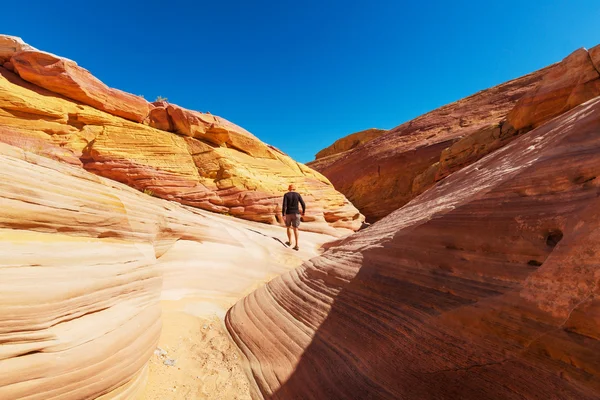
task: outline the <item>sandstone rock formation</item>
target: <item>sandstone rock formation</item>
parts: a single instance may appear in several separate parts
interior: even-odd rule
[[[316,160],[338,154],[355,148],[384,134],[388,131],[385,130],[373,128],[354,133],[343,138],[337,140],[330,146],[318,152],[315,156]]]
[[[17,73],[25,80],[52,91],[109,113],[136,122],[142,122],[149,113],[149,104],[143,98],[126,93],[116,89],[110,89],[86,70],[78,66],[75,62],[44,52],[33,50],[16,52],[10,59]]]
[[[593,64],[600,56],[600,46],[588,51],[580,48],[561,62],[531,74],[484,91],[440,108],[390,130],[387,134],[370,141],[359,147],[331,157],[317,160],[307,164],[322,173],[371,221],[377,220],[399,208],[443,178],[509,143],[521,134],[600,94],[600,74]]]
[[[0,143],[0,253],[0,399],[131,399],[144,388],[148,361],[156,347],[161,330],[160,298],[177,299],[183,296],[197,296],[232,303],[258,284],[297,265],[295,257],[308,258],[314,252],[307,247],[328,237],[304,232],[305,249],[295,253],[274,239],[284,238],[284,231],[276,227],[218,215],[149,196],[117,182],[90,173],[81,168]]]
[[[226,321],[229,331],[249,360],[254,377],[264,397],[276,399],[334,398],[339,399],[484,399],[597,399],[600,392],[600,273],[599,264],[600,240],[600,98],[594,99],[513,141],[499,150],[452,175],[373,226],[331,246],[325,254],[268,283],[229,310]],[[495,88],[499,116],[504,115],[508,87]],[[384,143],[411,139],[391,134],[375,140]],[[514,97],[520,97],[524,81],[511,84]],[[531,85],[540,80],[535,74],[525,79]]]
[[[148,103],[143,99],[108,87],[72,61],[33,49],[15,38],[0,35],[0,57],[9,57],[16,74],[0,66],[0,141],[58,160],[80,166],[99,175],[113,179],[155,196],[212,211],[229,214],[246,219],[274,224],[280,223],[281,197],[289,183],[295,183],[310,205],[302,229],[343,235],[359,229],[364,218],[343,195],[336,191],[325,177],[266,144],[242,128],[220,117],[189,110],[166,102]]]

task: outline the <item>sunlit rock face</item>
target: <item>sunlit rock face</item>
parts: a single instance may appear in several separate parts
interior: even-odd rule
[[[183,108],[165,101],[150,103],[139,97],[110,88],[72,61],[31,48],[17,38],[0,35],[0,59],[9,60],[15,72],[0,66],[0,141],[20,147],[28,151],[82,167],[96,174],[116,180],[155,196],[189,205],[254,221],[275,224],[281,224],[281,196],[293,182],[309,205],[302,229],[338,235],[348,234],[360,228],[364,219],[357,209],[319,173],[295,161],[277,149],[264,143],[244,129],[220,117]]]
[[[0,143],[0,252],[0,399],[132,399],[144,389],[148,365],[161,333],[161,316],[160,299],[176,300],[184,296],[199,297],[220,303],[232,304],[259,284],[298,265],[303,251],[295,252],[283,245],[284,231],[278,227],[215,214],[154,197],[109,179],[95,175],[79,167]],[[302,248],[313,247],[334,237],[305,232],[302,236]]]
[[[135,399],[145,385],[150,357],[155,349],[161,332],[160,298],[176,299],[186,295],[201,296],[230,304],[257,285],[297,265],[298,254],[283,245],[284,231],[279,228],[280,200],[289,183],[295,183],[309,205],[303,229],[332,234],[303,233],[303,243],[310,247],[359,228],[364,218],[322,175],[297,162],[226,119],[164,103],[148,103],[141,98],[109,88],[72,61],[33,49],[17,38],[0,35],[0,209],[0,338],[0,399]],[[200,209],[231,215],[218,215]]]
[[[387,130],[373,128],[354,133],[337,140],[330,146],[318,152],[315,157],[316,158],[315,162],[319,160],[335,156],[360,146],[387,133]]]
[[[581,48],[558,63],[536,72],[475,94],[459,101],[442,107],[392,129],[388,133],[347,151],[316,160],[307,164],[324,174],[370,221],[376,221],[399,208],[440,180],[506,145],[519,136],[584,102],[600,95],[600,74],[597,66],[600,62],[600,46],[588,51]]]
[[[334,398],[339,399],[536,399],[541,398],[596,399],[600,390],[600,189],[600,98],[594,99],[526,134],[492,154],[455,173],[371,227],[331,246],[323,255],[274,280],[233,306],[225,320],[233,337],[250,361],[252,372],[264,397],[278,399]]]

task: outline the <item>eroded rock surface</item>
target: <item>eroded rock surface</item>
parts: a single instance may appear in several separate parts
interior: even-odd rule
[[[436,182],[506,145],[517,137],[584,102],[600,94],[600,75],[591,60],[598,58],[599,46],[588,52],[583,49],[578,50],[559,63],[520,78],[481,92],[433,111],[392,129],[386,134],[354,149],[312,162],[307,164],[322,173],[371,221],[377,220],[399,208],[430,187]]]
[[[333,237],[303,232],[303,249],[297,253],[283,245],[285,234],[281,228],[214,214],[153,197],[106,178],[100,177],[75,166],[0,143],[0,233],[0,399],[133,399],[145,388],[148,361],[156,347],[161,331],[161,299],[179,299],[187,295],[230,305],[259,284],[298,265],[300,260],[315,255],[316,245]]]
[[[86,70],[77,65],[74,61],[59,57],[49,53],[33,50],[26,50],[15,53],[10,60],[16,71],[21,77],[27,81],[69,98],[83,103],[117,116],[137,122],[142,122],[147,116],[149,112],[149,105],[147,101],[140,97],[129,94],[119,90],[108,87]]]
[[[536,399],[541,398],[596,399],[600,390],[599,256],[600,252],[600,99],[593,100],[530,132],[483,159],[449,177],[373,226],[333,245],[325,254],[274,280],[235,305],[227,314],[228,329],[248,359],[260,390],[267,398],[284,399],[331,398],[424,399]]]
[[[6,53],[10,55],[17,74],[0,66],[0,141],[67,163],[80,166],[99,175],[118,181],[155,196],[215,212],[224,213],[254,221],[280,225],[281,197],[290,183],[294,183],[307,202],[308,209],[302,229],[339,235],[343,235],[359,229],[364,218],[344,196],[335,190],[327,178],[261,141],[246,130],[220,117],[189,110],[166,102],[149,103],[138,97],[109,88],[72,61],[30,48],[13,38],[0,36]]]

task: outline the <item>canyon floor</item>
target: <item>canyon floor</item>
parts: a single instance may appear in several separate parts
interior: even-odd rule
[[[208,399],[215,400],[251,400],[251,383],[248,378],[251,374],[248,363],[231,338],[223,322],[227,310],[240,299],[262,286],[274,277],[267,272],[263,279],[259,279],[237,295],[223,296],[188,296],[181,298],[178,290],[164,292],[161,302],[163,327],[158,346],[150,360],[146,388],[140,396],[138,400],[161,400],[165,399],[182,400]],[[301,232],[300,241],[302,248],[299,252],[283,247],[283,242],[287,241],[285,229],[239,221],[231,218],[215,216],[234,227],[242,225],[240,229],[250,232],[250,242],[270,253],[278,253],[277,261],[282,270],[290,270],[300,266],[302,262],[320,254],[322,244],[335,238],[326,235]],[[248,268],[260,269],[260,265],[247,265]],[[199,260],[198,271],[202,271],[204,267]],[[276,251],[268,250],[275,247]]]

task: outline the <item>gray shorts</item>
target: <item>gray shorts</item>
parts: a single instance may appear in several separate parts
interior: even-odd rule
[[[286,214],[285,217],[285,223],[286,227],[288,227],[292,226],[297,228],[300,224],[301,220],[301,215],[299,214]]]

